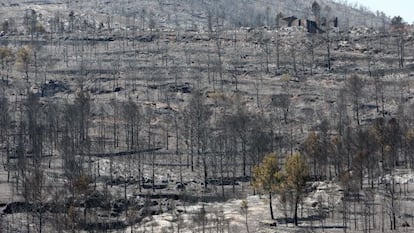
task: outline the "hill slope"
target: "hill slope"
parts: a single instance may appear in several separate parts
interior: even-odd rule
[[[88,21],[95,20],[97,25],[110,26],[134,25],[140,27],[195,29],[207,29],[209,15],[213,17],[217,16],[229,27],[235,27],[246,26],[250,27],[263,26],[274,26],[276,15],[280,13],[285,16],[293,15],[302,18],[313,18],[311,7],[314,0],[299,0],[283,1],[261,0],[254,1],[250,0],[241,0],[237,1],[227,0],[216,0],[212,1],[200,0],[160,0],[156,1],[148,0],[133,1],[129,0],[110,1],[106,0],[78,1],[57,0],[27,1],[20,0],[12,1],[2,1],[4,11],[12,14],[1,14],[2,21],[16,15],[25,15],[20,12],[30,9],[42,11],[43,20],[45,24],[58,15],[67,16],[73,11],[76,20]],[[378,16],[362,7],[357,8],[350,4],[337,2],[330,0],[319,0],[322,16],[328,18],[338,17],[340,26],[344,27],[360,25],[378,27],[382,26],[388,20],[384,15]]]

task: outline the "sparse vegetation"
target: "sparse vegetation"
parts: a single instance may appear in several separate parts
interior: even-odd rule
[[[413,201],[410,196],[414,187],[414,138],[413,103],[414,52],[413,27],[398,16],[391,18],[342,1],[318,0],[272,1],[267,0],[245,1],[162,0],[154,1],[64,1],[60,0],[30,1],[3,1],[0,11],[0,162],[0,232],[292,232],[303,231],[322,232],[360,232],[413,231]]]

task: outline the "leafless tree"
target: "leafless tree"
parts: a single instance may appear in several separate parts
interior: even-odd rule
[[[209,126],[208,124],[211,113],[208,106],[205,102],[205,98],[200,91],[196,90],[193,94],[188,106],[186,114],[188,116],[189,122],[190,137],[191,168],[193,171],[193,150],[195,150],[197,154],[197,160],[201,159],[203,164],[205,186],[207,186],[207,176],[208,172],[207,163],[207,147],[209,131]]]
[[[360,126],[360,109],[361,99],[363,96],[364,81],[358,76],[356,75],[351,75],[353,76],[349,77],[346,83],[346,89],[348,93],[351,98],[351,100],[353,107],[354,115],[358,126],[359,124]]]
[[[11,147],[10,149],[9,138],[9,126],[11,119],[11,117],[9,113],[9,101],[7,97],[3,94],[1,94],[0,97],[0,143],[4,145],[5,145],[6,155],[6,161],[4,161],[4,154],[2,154],[2,162],[5,169],[7,169],[7,180],[9,183],[10,179],[10,172],[11,168],[10,159],[10,154],[9,154]]]

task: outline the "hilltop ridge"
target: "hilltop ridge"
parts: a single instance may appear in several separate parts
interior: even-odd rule
[[[224,26],[231,28],[244,26],[249,27],[266,26],[274,28],[277,16],[280,12],[284,16],[295,16],[299,18],[312,18],[312,4],[314,0],[275,1],[267,0],[259,0],[255,1],[247,0],[234,1],[228,0],[216,0],[212,1],[200,0],[160,0],[156,1],[148,0],[133,1],[129,0],[110,1],[106,0],[77,1],[61,0],[53,0],[29,1],[19,0],[13,1],[7,0],[2,3],[5,13],[0,16],[1,22],[17,15],[24,15],[27,10],[32,9],[41,13],[40,21],[47,25],[46,30],[50,30],[52,21],[59,17],[63,19],[73,15],[73,20],[81,22],[97,28],[123,28],[128,27],[163,28],[191,30],[207,30],[209,17],[216,17],[220,19]],[[382,13],[374,13],[363,7],[344,2],[328,0],[318,0],[321,10],[321,16],[328,18],[338,17],[340,28],[347,28],[353,26],[382,27],[388,23],[389,19]],[[64,22],[66,26],[70,22]]]

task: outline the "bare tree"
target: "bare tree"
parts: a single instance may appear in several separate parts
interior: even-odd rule
[[[402,17],[398,16],[396,16],[391,19],[391,23],[393,31],[397,34],[396,38],[397,54],[399,64],[399,68],[403,68],[404,67],[405,49],[405,43],[404,34],[406,31],[405,27],[406,27],[405,23],[403,21]]]
[[[22,47],[17,51],[16,58],[16,63],[17,67],[24,71],[26,76],[26,82],[29,82],[29,70],[32,59],[32,51],[30,47]]]
[[[240,99],[236,105],[236,108],[233,114],[226,116],[222,123],[224,127],[228,127],[229,131],[232,135],[237,136],[240,142],[241,147],[242,159],[242,166],[243,176],[247,176],[247,153],[248,133],[252,126],[251,117],[249,113],[245,110],[245,106],[240,103]]]
[[[139,191],[141,191],[142,167],[142,156],[141,151],[143,147],[142,143],[140,142],[142,126],[144,120],[143,115],[139,106],[130,98],[129,98],[127,102],[123,105],[122,111],[124,120],[125,134],[125,144],[127,145],[127,149],[132,151],[136,153],[137,159],[137,165],[138,181]],[[125,179],[125,195],[126,193],[126,187],[127,183]],[[131,161],[127,161],[127,163],[131,164]]]
[[[209,129],[208,124],[211,113],[209,108],[205,102],[205,98],[200,91],[194,91],[190,100],[186,114],[188,117],[190,126],[190,130],[191,156],[191,167],[193,171],[193,149],[195,149],[197,156],[197,160],[201,158],[202,159],[204,174],[205,186],[207,186],[207,153],[206,153],[209,134]]]
[[[266,73],[268,73],[270,72],[269,67],[270,60],[272,53],[272,48],[271,39],[267,33],[267,32],[263,30],[263,31],[260,32],[260,35],[258,39],[258,42],[262,51],[264,55],[266,68],[265,69]]]
[[[275,20],[276,20],[276,40],[275,38],[276,44],[276,61],[277,69],[280,69],[280,52],[281,40],[282,42],[280,35],[281,21],[283,17],[282,13],[278,13]]]
[[[248,201],[246,200],[242,200],[240,208],[242,213],[245,217],[245,221],[246,229],[247,233],[251,232],[249,231],[248,220],[248,210],[249,206],[248,205]]]
[[[351,75],[346,82],[346,89],[348,93],[351,98],[355,118],[358,126],[360,125],[360,109],[361,99],[363,95],[364,82],[360,77],[356,75]]]
[[[0,95],[0,143],[4,145],[5,146],[6,154],[6,161],[4,161],[4,155],[1,156],[4,167],[7,169],[7,182],[11,182],[10,181],[11,161],[10,160],[10,149],[11,151],[9,140],[9,136],[11,117],[9,113],[9,101],[7,97],[3,94]]]
[[[12,50],[10,48],[6,47],[0,47],[0,57],[1,67],[2,71],[6,70],[6,80],[8,80],[9,73],[11,69],[11,63],[13,62],[14,58],[14,54]],[[4,76],[2,74],[2,81],[4,80]]]

